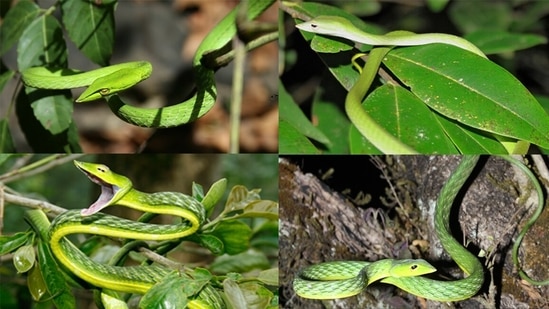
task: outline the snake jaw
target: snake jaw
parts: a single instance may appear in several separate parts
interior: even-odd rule
[[[102,209],[106,207],[110,204],[119,188],[117,186],[106,183],[102,181],[98,178],[92,175],[88,175],[88,177],[93,182],[99,184],[101,189],[101,193],[98,199],[92,204],[88,208],[82,209],[81,214],[83,216],[88,216],[100,211]]]
[[[98,184],[101,189],[101,193],[98,199],[92,204],[88,208],[82,209],[81,214],[83,216],[88,216],[96,213],[105,208],[118,202],[132,187],[131,181],[125,177],[114,173],[106,166],[101,164],[88,163],[84,162],[74,161],[75,165],[94,183]]]

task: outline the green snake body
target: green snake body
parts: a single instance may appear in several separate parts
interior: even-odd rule
[[[378,149],[384,153],[413,154],[417,153],[414,149],[403,143],[396,137],[387,131],[380,125],[367,113],[366,113],[361,105],[362,100],[370,87],[376,74],[371,74],[371,72],[376,72],[381,64],[383,58],[390,49],[386,47],[380,47],[372,50],[366,63],[360,75],[358,80],[348,92],[345,103],[345,109],[348,116],[352,123],[359,125],[354,125],[360,133],[364,136]]]
[[[378,35],[362,31],[345,18],[336,16],[318,16],[311,20],[297,25],[296,28],[309,32],[338,37],[349,39],[351,41],[374,46],[416,46],[436,43],[449,44],[472,52],[486,59],[485,54],[473,44],[466,40],[457,36],[441,33],[434,33],[418,34],[407,31],[394,31],[384,35]]]
[[[390,262],[385,262],[384,267],[379,270],[369,268],[378,268],[377,263],[349,262],[345,261],[343,265],[338,265],[339,262],[329,262],[316,265],[299,273],[294,280],[294,289],[299,296],[316,299],[324,293],[329,293],[330,298],[338,298],[356,295],[368,285],[379,279],[384,283],[392,284],[412,294],[428,299],[443,301],[454,301],[466,299],[475,295],[483,285],[484,277],[483,267],[479,260],[452,237],[449,228],[449,215],[452,204],[459,191],[473,170],[478,160],[478,156],[463,156],[462,162],[448,180],[441,191],[437,201],[435,213],[435,231],[443,247],[462,270],[466,273],[467,277],[462,279],[451,281],[440,281],[418,276],[423,273],[414,274],[408,270],[413,268],[405,265],[413,265],[418,260],[409,260],[402,262],[394,261],[392,265],[396,265],[404,270],[395,272],[385,265]],[[338,269],[350,267],[342,276],[329,277],[325,275],[336,273]],[[343,279],[343,285],[337,284]]]
[[[196,90],[195,94],[186,101],[166,107],[145,109],[125,104],[116,93],[131,87],[151,74],[151,67],[149,63],[142,61],[119,64],[82,73],[73,70],[63,69],[29,68],[22,72],[23,81],[27,86],[46,89],[66,89],[85,86],[90,86],[77,100],[77,102],[85,102],[101,98],[106,98],[110,108],[118,117],[127,122],[142,127],[173,127],[191,122],[201,117],[211,109],[216,101],[217,93],[214,76],[215,71],[201,63],[203,55],[208,52],[218,50],[230,43],[237,31],[235,22],[238,8],[236,8],[223,18],[205,38],[199,46],[192,61]],[[255,18],[270,6],[275,0],[255,0],[248,3],[247,14],[249,19]]]
[[[206,217],[204,206],[194,198],[177,192],[144,193],[134,189],[131,182],[127,177],[114,173],[106,165],[74,161],[75,165],[94,182],[101,186],[101,196],[88,209],[67,211],[57,216],[52,222],[47,233],[48,242],[53,254],[60,263],[73,274],[94,286],[111,290],[129,293],[144,294],[173,270],[160,265],[116,266],[99,263],[91,259],[65,237],[74,234],[90,234],[146,241],[157,241],[179,239],[193,234],[200,228]],[[109,205],[119,205],[147,212],[178,216],[183,220],[177,224],[151,224],[124,219],[98,212]],[[188,302],[188,306],[194,308],[205,308],[203,299],[208,299],[207,303],[224,304],[216,290],[208,284]],[[43,212],[39,211],[43,219],[37,214],[33,214],[35,225],[43,227],[49,225]]]
[[[135,61],[108,66],[85,72],[69,69],[60,69],[52,70],[45,67],[34,67],[26,69],[22,75],[23,82],[28,86],[44,89],[68,89],[89,86],[95,84],[94,86],[87,89],[77,98],[76,102],[86,102],[102,98],[109,91],[115,93],[124,90],[149,77],[152,71],[152,67],[150,63],[145,61]],[[103,89],[103,93],[97,92],[97,89]]]
[[[332,299],[353,296],[359,293],[367,286],[371,283],[390,276],[400,277],[417,276],[430,273],[437,270],[427,262],[423,260],[404,260],[384,259],[375,262],[357,261],[346,261],[328,262],[311,266],[301,271],[295,278],[293,283],[294,289],[298,295],[305,298],[320,299]]]
[[[65,237],[71,234],[90,233],[96,234],[91,228],[97,228],[101,235],[110,236],[113,232],[118,233],[127,229],[141,233],[144,237],[155,238],[156,232],[150,230],[151,225],[123,219],[100,213],[83,218],[79,211],[71,210],[56,217],[50,228],[50,245],[55,256],[70,271],[85,281],[99,287],[112,289],[123,292],[144,294],[156,283],[160,281],[171,271],[165,267],[153,265],[147,266],[129,266],[125,267],[103,264],[93,261],[68,240]],[[157,232],[164,233],[177,228],[169,228]],[[182,225],[181,228],[189,228]]]
[[[363,136],[367,138],[375,147],[384,153],[403,154],[412,154],[417,153],[414,149],[403,143],[399,139],[388,132],[380,125],[362,108],[361,103],[373,81],[384,57],[394,46],[413,46],[437,43],[452,45],[473,53],[484,58],[488,57],[473,44],[466,40],[457,36],[439,33],[418,34],[406,31],[394,31],[381,36],[365,32],[356,27],[347,19],[336,16],[318,16],[309,21],[296,25],[297,28],[303,31],[319,34],[343,38],[356,42],[374,46],[357,82],[353,86],[346,97],[345,104],[346,113],[353,124]]]

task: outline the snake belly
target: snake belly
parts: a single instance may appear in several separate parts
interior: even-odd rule
[[[443,187],[438,198],[435,213],[435,231],[444,248],[452,258],[465,273],[467,277],[459,280],[447,281],[435,280],[419,276],[401,277],[388,275],[380,281],[394,285],[411,294],[436,301],[455,301],[467,299],[477,294],[484,282],[484,272],[483,267],[479,260],[452,237],[449,228],[449,218],[452,205],[455,198],[472,172],[480,156],[463,156],[462,160]],[[331,288],[336,293],[331,293],[330,298],[340,298],[355,295],[360,283],[360,291],[374,281],[368,278],[345,279],[345,286],[338,287],[338,279],[325,282],[322,274],[329,273],[337,278],[338,269],[346,267],[345,274],[355,273],[361,264],[350,261],[345,261],[340,265],[335,262],[324,263],[312,266],[312,272],[307,272],[307,269],[299,273],[294,280],[294,289],[298,295],[312,295],[314,299],[324,299],[319,296],[329,292]],[[372,267],[376,267],[374,263],[363,264],[363,270],[359,270],[358,278]],[[307,273],[306,277],[302,276],[303,272]]]

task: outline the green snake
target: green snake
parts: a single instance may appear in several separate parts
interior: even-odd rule
[[[221,20],[199,45],[192,62],[196,91],[194,95],[186,101],[170,106],[159,108],[140,108],[125,104],[116,93],[131,87],[151,75],[152,67],[149,62],[141,61],[118,64],[86,72],[64,69],[39,67],[29,68],[22,71],[22,78],[25,85],[36,88],[49,89],[66,89],[89,86],[76,101],[85,102],[102,98],[106,99],[111,110],[121,119],[136,126],[147,127],[173,127],[191,122],[201,117],[211,109],[216,101],[217,93],[214,77],[215,70],[204,66],[201,61],[205,53],[218,50],[230,43],[237,31],[235,22],[236,18],[237,7]],[[255,0],[249,1],[247,12],[248,18],[252,19],[258,16],[272,4],[275,0]]]
[[[337,284],[337,280],[328,283],[328,287],[324,289],[324,278],[316,275],[325,272],[332,272],[333,262],[327,264],[323,263],[304,270],[294,279],[294,290],[298,296],[315,299],[318,294],[330,294],[331,298],[347,297],[360,293],[366,286],[379,279],[384,283],[392,284],[409,293],[429,299],[441,301],[453,301],[466,299],[475,295],[482,286],[484,279],[483,267],[479,260],[452,237],[449,228],[449,215],[452,204],[459,191],[473,170],[478,160],[478,156],[463,156],[462,161],[443,187],[438,198],[435,213],[435,231],[442,245],[458,265],[468,276],[463,279],[451,281],[441,281],[413,275],[407,269],[415,269],[418,260],[395,261],[390,259],[381,260],[396,266],[400,269],[394,272],[390,266],[380,270],[368,268],[378,268],[378,262],[367,264],[361,269],[359,264],[355,265],[354,269],[348,272],[347,277],[363,277],[358,280],[350,280],[349,284],[344,285],[345,289]],[[374,277],[367,276],[369,273],[379,273]],[[325,264],[329,269],[324,269]]]
[[[294,291],[301,297],[313,299],[330,299],[348,297],[359,293],[370,284],[376,281],[394,285],[411,294],[436,301],[457,301],[467,299],[477,294],[484,282],[484,274],[483,267],[479,260],[454,239],[450,233],[449,224],[450,210],[455,198],[475,167],[479,156],[463,156],[462,160],[440,191],[435,210],[435,231],[442,245],[459,267],[465,272],[467,278],[451,281],[442,281],[419,277],[437,270],[424,260],[403,260],[385,259],[375,262],[353,261],[341,261],[329,262],[313,265],[298,272],[293,282]],[[549,280],[539,281],[533,280],[521,269],[518,259],[518,249],[525,234],[541,213],[544,204],[543,191],[537,179],[529,169],[520,161],[511,157],[505,156],[503,158],[522,170],[534,185],[538,199],[538,209],[519,234],[513,248],[513,260],[522,278],[535,285],[549,285]]]
[[[386,54],[395,46],[413,46],[437,43],[441,43],[455,46],[475,54],[483,58],[487,58],[485,54],[473,44],[461,37],[440,33],[434,33],[418,34],[406,31],[395,31],[382,35],[373,34],[362,31],[345,18],[336,16],[318,16],[309,21],[295,25],[299,30],[318,34],[344,38],[355,42],[375,46],[369,54],[367,62],[361,72],[358,80],[348,92],[345,102],[345,110],[350,120],[360,133],[374,146],[383,153],[414,154],[418,152],[381,127],[363,108],[361,102],[368,91]],[[502,137],[495,135],[502,143],[510,153],[526,153],[529,143],[524,142],[510,141]]]
[[[48,235],[49,245],[56,259],[69,271],[94,286],[111,290],[130,293],[144,294],[154,285],[162,280],[171,270],[165,267],[157,265],[137,266],[113,266],[99,263],[92,260],[81,251],[70,241],[66,237],[72,234],[90,234],[121,238],[154,241],[177,239],[191,235],[197,231],[205,220],[205,210],[202,204],[192,197],[176,192],[143,193],[133,188],[131,180],[124,176],[112,172],[106,165],[74,161],[75,165],[95,183],[101,186],[101,195],[89,208],[81,210],[69,210],[56,217],[50,225]],[[133,221],[101,213],[99,211],[111,205],[119,205],[145,212],[177,216],[183,218],[179,224],[165,225],[150,224]],[[217,293],[207,285],[205,289],[210,298]],[[189,302],[189,307],[200,308],[199,300]],[[48,222],[37,222],[43,226]]]

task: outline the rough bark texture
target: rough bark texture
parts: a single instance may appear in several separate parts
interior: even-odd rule
[[[376,260],[382,258],[425,258],[446,275],[459,278],[462,274],[441,247],[433,230],[432,216],[438,192],[460,160],[460,156],[403,156],[399,157],[363,157],[363,166],[351,165],[352,183],[362,182],[362,191],[372,194],[372,202],[358,207],[342,194],[334,191],[314,175],[303,173],[292,161],[307,167],[309,157],[280,162],[280,238],[281,308],[448,308],[448,304],[422,300],[387,285],[375,284],[357,296],[339,300],[323,301],[302,299],[293,293],[291,281],[298,270],[309,265],[332,260]],[[482,157],[477,167],[455,202],[450,221],[454,236],[459,240],[465,238],[469,243],[468,248],[476,255],[480,248],[491,254],[493,278],[487,266],[485,284],[478,296],[466,301],[454,303],[456,308],[529,308],[539,308],[547,306],[548,289],[529,286],[519,279],[510,257],[512,241],[537,204],[535,200],[530,199],[531,187],[520,171],[516,171],[506,161],[496,157]],[[548,278],[546,249],[548,231],[542,217],[523,241],[521,259],[523,267],[531,276],[539,279]],[[335,167],[332,183],[350,181],[344,168],[331,166],[335,161],[348,162],[348,157],[327,158],[323,170]],[[392,183],[393,190],[368,191],[375,185],[384,184],[391,187],[384,177]],[[541,261],[537,266],[525,263],[542,255]],[[372,168],[371,159],[377,162],[378,169]],[[481,262],[486,265],[488,260],[482,257]],[[358,193],[351,191],[351,197]]]

